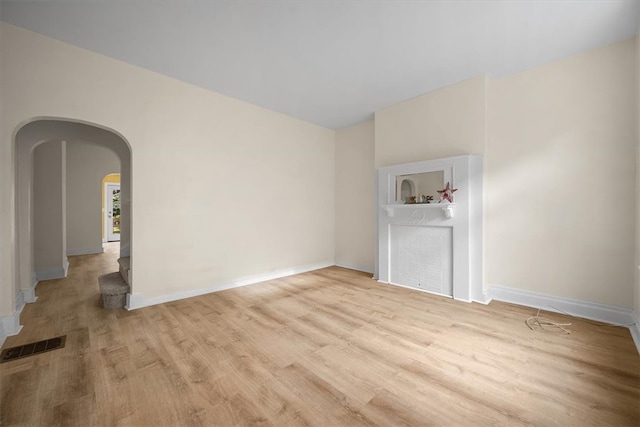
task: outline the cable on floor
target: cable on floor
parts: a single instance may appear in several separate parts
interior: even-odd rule
[[[533,316],[528,318],[525,322],[528,327],[533,331],[535,326],[536,326],[543,330],[549,330],[558,329],[562,330],[566,335],[571,333],[568,329],[564,328],[571,325],[571,323],[561,323],[555,322],[549,319],[539,316],[540,310],[539,308],[535,316]]]

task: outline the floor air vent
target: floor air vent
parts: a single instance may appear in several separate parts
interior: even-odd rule
[[[37,342],[10,348],[3,350],[0,356],[0,363],[2,363],[17,359],[23,358],[34,355],[57,349],[64,348],[66,340],[66,335]]]

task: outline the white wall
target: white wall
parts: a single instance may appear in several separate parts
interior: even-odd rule
[[[485,161],[486,189],[486,245],[485,262],[489,284],[623,307],[632,307],[634,274],[635,170],[637,119],[635,100],[636,75],[635,70],[635,40],[631,39],[579,55],[503,79],[488,82],[489,120],[488,148]]]
[[[131,244],[133,292],[147,298],[188,292],[263,274],[334,263],[334,154],[335,132],[187,84],[2,23],[0,27],[2,74],[0,81],[4,104],[13,106],[3,112],[0,144],[11,156],[0,158],[0,170],[9,170],[0,190],[3,207],[1,220],[13,223],[14,215],[10,198],[14,190],[12,139],[21,123],[37,117],[63,117],[100,125],[120,132],[130,144],[132,152],[132,233]],[[9,285],[13,273],[11,236],[12,230],[2,229],[0,237],[3,269],[0,273],[3,296],[10,293]],[[161,180],[170,171],[172,180]]]
[[[67,255],[75,255],[102,252],[102,180],[107,174],[120,172],[120,163],[116,154],[109,149],[89,143],[76,141],[68,141],[66,148],[67,157],[66,162],[66,193],[67,207],[66,211],[67,235]]]
[[[374,149],[374,125],[373,120],[337,131],[336,138],[335,166],[336,170],[335,187],[336,208],[335,213],[336,220],[335,249],[336,264],[347,267],[369,272],[374,272],[375,240],[375,194]]]
[[[43,280],[66,277],[67,265],[66,251],[65,194],[66,169],[65,165],[66,149],[66,141],[49,141],[37,146],[33,152],[33,200],[34,212],[33,219],[34,241],[34,263],[37,280]]]

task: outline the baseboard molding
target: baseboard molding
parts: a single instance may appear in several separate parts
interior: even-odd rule
[[[25,304],[24,298],[24,294],[22,292],[18,292],[15,299],[15,307],[21,309]]]
[[[16,335],[21,331],[22,327],[20,323],[20,317],[22,310],[25,307],[23,302],[15,307],[17,307],[13,314],[6,316],[0,316],[0,347],[3,345],[7,337],[11,336]],[[17,299],[22,299],[21,293]]]
[[[487,291],[488,298],[496,300],[559,313],[565,313],[574,316],[598,321],[614,325],[628,327],[640,354],[640,332],[638,328],[638,315],[633,309],[590,302],[554,296],[552,295],[520,290],[501,286],[488,286]]]
[[[492,300],[492,298],[488,295],[486,291],[485,290],[482,294],[482,298],[480,299],[473,299],[472,302],[481,303],[479,304],[488,305]]]
[[[369,273],[373,275],[374,271],[371,269],[351,264],[347,263],[341,263],[337,262],[336,261],[335,266],[349,269],[364,272]]]
[[[421,289],[416,287],[407,286],[390,282],[381,281],[374,276],[372,278],[382,284],[395,286],[402,287],[408,289],[427,293],[438,296],[449,297],[449,296],[430,291],[425,289]],[[491,298],[488,297],[486,293],[482,293],[482,299],[472,299],[468,300],[450,297],[457,301],[469,303],[479,303],[485,305],[489,304],[491,302]]]
[[[35,274],[37,281],[59,279],[67,277],[69,264],[68,260],[66,257],[62,266],[58,267],[36,270]]]
[[[130,244],[121,244],[120,251],[120,257],[124,257],[131,256],[131,248]]]
[[[410,290],[425,293],[439,297],[455,299],[452,296],[447,295],[435,292],[425,289],[399,284],[392,282],[386,282],[377,280],[379,284],[387,285],[404,288]],[[456,299],[456,301],[458,301],[470,303],[472,301]]]
[[[640,314],[639,312],[634,310],[633,313],[634,320],[634,324],[630,326],[629,325],[629,329],[637,349],[640,354]]]
[[[104,250],[102,246],[98,246],[100,247],[86,248],[81,248],[67,249],[67,256],[89,255],[90,254],[99,254],[104,252]]]
[[[188,291],[148,298],[145,298],[143,294],[136,293],[128,294],[125,309],[132,310],[192,297],[244,286],[294,275],[333,266],[335,262],[326,262],[311,265],[295,267],[290,269],[285,269],[266,274],[250,276],[239,279],[235,281],[192,290]]]
[[[36,277],[38,281],[51,280],[56,279],[60,279],[66,277],[66,272],[64,267],[58,267],[54,268],[36,270]]]
[[[21,290],[22,297],[25,304],[27,303],[31,303],[36,302],[37,298],[35,294],[35,289],[29,289],[25,290]]]
[[[36,280],[29,289],[22,289],[17,294],[15,304],[16,309],[13,314],[6,316],[0,316],[0,348],[8,336],[17,335],[22,328],[20,321],[20,316],[23,309],[27,303],[32,303],[36,301],[35,288],[38,282]]]
[[[36,301],[37,300],[37,296],[35,294],[35,289],[37,285],[37,280],[34,284],[33,282],[31,286],[29,289],[22,289],[20,292],[22,299],[22,300],[25,304],[28,303],[32,303]],[[16,307],[18,306],[16,303]]]

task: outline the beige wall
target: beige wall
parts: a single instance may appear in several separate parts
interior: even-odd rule
[[[635,229],[635,165],[637,137],[635,95],[635,40],[628,40],[499,80],[474,79],[421,96],[378,112],[375,116],[375,163],[377,167],[469,153],[484,155],[484,224],[484,285],[493,285],[624,307],[632,307],[634,275],[634,237],[629,231]]]
[[[467,154],[484,154],[485,122],[485,77],[479,77],[423,95],[375,113],[375,166],[379,167]]]
[[[2,74],[0,81],[4,108],[0,138],[3,156],[0,160],[3,179],[0,190],[2,222],[14,223],[12,197],[14,189],[12,138],[20,124],[35,117],[63,117],[100,125],[117,131],[127,139],[132,148],[132,258],[133,292],[152,297],[214,286],[249,276],[334,262],[334,154],[335,132],[199,88],[2,23],[0,27]],[[1,266],[0,297],[16,301],[10,286],[14,272],[12,231],[6,228],[0,232]],[[1,316],[15,309],[4,303]],[[170,170],[173,180],[160,181]]]
[[[375,240],[375,194],[374,147],[374,124],[372,120],[336,132],[336,141],[335,166],[336,170],[335,187],[336,208],[335,212],[336,220],[335,252],[336,264],[369,272],[374,272]]]
[[[66,153],[66,141],[51,141],[38,145],[33,152],[33,200],[34,212],[33,219],[34,241],[34,265],[37,278],[41,280],[64,277],[66,273],[66,232],[65,215],[66,209],[65,200],[66,191],[65,187],[66,175],[65,161]]]
[[[134,292],[150,297],[210,286],[239,278],[299,266],[333,261],[372,270],[374,255],[374,211],[365,208],[375,195],[362,190],[373,185],[374,167],[471,153],[485,156],[485,285],[497,285],[631,308],[634,300],[634,230],[637,223],[634,201],[638,139],[636,98],[636,45],[632,39],[496,81],[478,77],[376,112],[374,125],[368,123],[335,132],[204,90],[1,23],[0,92],[4,101],[0,122],[0,221],[14,223],[14,173],[12,137],[21,123],[35,117],[66,117],[99,124],[122,133],[131,144],[133,164],[133,222]],[[15,310],[13,227],[0,228],[0,317]],[[169,170],[175,178],[161,185],[157,179]],[[636,281],[635,307],[640,307],[640,282]],[[262,191],[255,192],[254,182],[260,182]]]
[[[626,307],[632,306],[634,273],[634,213],[636,139],[635,74],[635,43],[634,39],[582,54],[500,80],[489,81],[488,90],[489,109],[487,154],[485,160],[486,275],[489,285],[499,285],[576,299]]]
[[[637,122],[636,135],[636,210],[635,229],[636,233],[635,250],[636,260],[634,298],[634,306],[636,314],[636,319],[640,319],[640,32],[636,37],[636,120]],[[640,330],[640,325],[636,323],[636,328]]]
[[[66,218],[67,228],[67,253],[71,255],[100,252],[102,248],[102,180],[107,174],[120,172],[120,162],[116,154],[109,149],[85,142],[68,141],[66,146],[67,158],[66,188],[67,212]]]
[[[17,273],[15,267],[16,255],[14,249],[16,234],[14,207],[15,190],[12,184],[14,179],[14,153],[13,146],[6,141],[3,133],[0,140],[0,222],[6,226],[0,228],[0,316],[12,315],[15,309],[16,299],[20,288],[16,279]],[[3,100],[5,89],[8,84],[2,76],[6,74],[5,70],[7,66],[6,61],[0,60],[0,128],[3,132],[7,125],[5,112],[7,107]],[[0,22],[0,55],[3,55],[3,38],[2,25]]]

